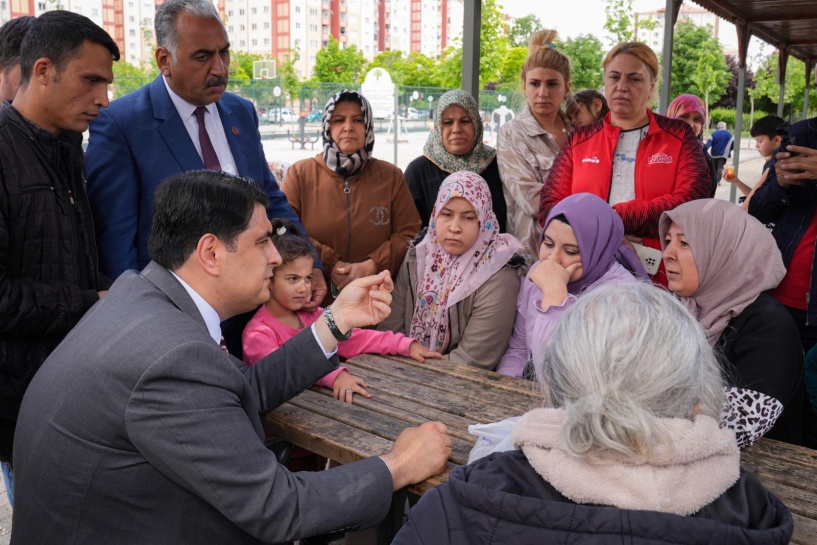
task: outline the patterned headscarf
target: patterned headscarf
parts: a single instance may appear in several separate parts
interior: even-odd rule
[[[365,97],[357,91],[349,90],[343,90],[331,97],[325,107],[322,123],[324,152],[323,157],[327,166],[345,178],[351,177],[360,173],[370,159],[374,144],[374,132],[371,106]],[[365,142],[363,147],[351,154],[346,154],[340,151],[336,144],[332,139],[330,131],[330,121],[337,103],[343,99],[345,101],[349,99],[360,103],[363,114],[365,129]]]
[[[666,117],[675,119],[690,112],[696,112],[700,114],[703,120],[703,127],[706,126],[707,116],[705,103],[698,96],[690,94],[682,94],[675,98],[670,104],[666,112]],[[701,133],[695,136],[702,139],[703,131],[702,127]]]
[[[468,92],[458,89],[446,92],[438,101],[435,111],[434,126],[428,137],[423,149],[423,154],[431,161],[445,171],[451,173],[464,170],[468,170],[480,174],[490,165],[496,155],[496,150],[482,143],[483,133],[483,125],[475,99]],[[473,146],[469,152],[460,156],[454,155],[445,149],[442,138],[442,115],[450,105],[457,105],[466,110],[474,126],[475,132],[475,137]]]
[[[574,233],[580,254],[583,273],[581,278],[567,284],[568,292],[572,294],[578,293],[604,276],[614,263],[618,262],[640,279],[650,280],[637,255],[630,246],[623,243],[624,233],[624,226],[620,217],[607,202],[595,195],[587,193],[578,193],[567,197],[553,207],[547,217],[542,236],[552,220],[562,214],[567,220]]]
[[[416,248],[418,277],[422,279],[415,306],[409,336],[431,350],[444,351],[448,348],[449,336],[448,309],[474,292],[492,276],[506,265],[514,255],[523,251],[523,245],[513,236],[499,233],[497,219],[493,211],[490,191],[483,177],[469,171],[460,171],[448,176],[441,185],[432,213],[426,235]],[[474,207],[479,223],[479,234],[473,246],[460,256],[454,256],[447,252],[437,238],[435,221],[445,205],[454,197],[462,197]]]
[[[659,219],[659,239],[664,250],[667,246],[665,238],[672,223],[676,224],[683,233],[692,253],[699,279],[698,290],[684,301],[703,326],[710,344],[714,346],[731,319],[739,314],[763,292],[777,286],[787,273],[779,250],[773,237],[764,225],[737,206],[727,201],[712,199],[702,199],[685,203],[670,211],[664,212]]]

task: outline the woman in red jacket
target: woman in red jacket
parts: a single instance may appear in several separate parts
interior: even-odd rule
[[[608,201],[623,220],[626,240],[661,250],[657,235],[658,221],[661,213],[688,201],[708,197],[710,184],[709,171],[700,145],[688,124],[652,113],[647,106],[655,90],[659,66],[655,53],[643,43],[627,42],[615,46],[604,59],[604,89],[610,110],[603,120],[574,129],[556,159],[541,193],[539,219],[541,225],[554,205],[571,194],[585,192],[593,193]],[[652,279],[657,282],[667,284],[662,268]]]

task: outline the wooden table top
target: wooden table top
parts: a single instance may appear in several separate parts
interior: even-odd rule
[[[453,440],[453,452],[447,472],[409,488],[411,492],[420,494],[447,480],[450,470],[465,463],[476,438],[466,430],[470,424],[494,422],[524,413],[540,405],[542,397],[534,383],[467,366],[436,362],[422,364],[410,359],[394,356],[362,355],[343,363],[352,374],[362,377],[367,383],[371,399],[355,396],[354,404],[341,403],[332,398],[330,389],[320,388],[309,389],[264,417],[266,431],[296,445],[341,463],[348,463],[387,452],[402,429],[436,419],[445,423]],[[789,507],[794,517],[795,529],[792,544],[817,545],[817,451],[762,438],[756,444],[742,452],[741,464]]]

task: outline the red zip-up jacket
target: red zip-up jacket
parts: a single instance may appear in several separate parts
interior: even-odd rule
[[[649,128],[637,151],[635,171],[635,200],[612,205],[623,221],[626,233],[644,238],[644,245],[661,250],[658,237],[658,221],[662,212],[672,209],[685,202],[708,197],[711,183],[709,169],[700,143],[695,137],[689,125],[682,121],[668,118],[648,111]],[[614,153],[621,129],[610,124],[610,112],[604,120],[574,129],[556,159],[541,193],[538,221],[542,226],[552,207],[569,195],[584,192],[595,194],[605,200],[609,199]]]

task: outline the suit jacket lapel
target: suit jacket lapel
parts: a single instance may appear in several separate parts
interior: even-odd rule
[[[249,136],[247,127],[239,127],[236,119],[233,115],[232,110],[223,100],[216,103],[224,130],[226,138],[230,147],[238,174],[244,176],[249,175],[248,171],[246,150],[254,150],[258,144],[253,140]]]
[[[181,171],[197,170],[204,169],[204,164],[195,147],[167,91],[161,74],[150,85],[150,99],[152,103],[154,118],[160,121],[158,129],[170,152],[176,160]]]

